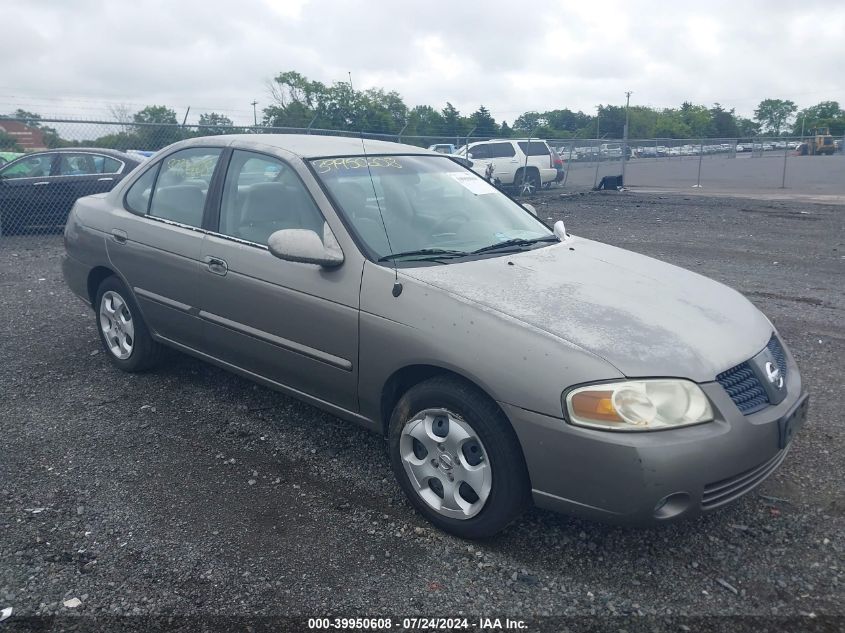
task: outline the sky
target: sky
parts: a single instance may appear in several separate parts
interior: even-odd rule
[[[46,115],[74,118],[108,118],[110,106],[123,104],[133,111],[151,104],[168,105],[182,118],[190,105],[189,124],[202,112],[218,111],[242,125],[252,121],[254,99],[259,111],[273,102],[267,85],[279,73],[291,69],[328,84],[352,78],[355,89],[378,87],[399,92],[409,107],[425,103],[441,109],[448,100],[467,116],[483,103],[498,121],[511,121],[525,111],[567,108],[592,113],[598,104],[624,104],[624,92],[631,91],[631,104],[675,108],[685,100],[710,106],[716,101],[748,117],[762,98],[792,99],[801,108],[829,99],[845,104],[842,67],[845,56],[845,3],[840,0],[618,1],[540,3],[454,0],[228,0],[33,0],[4,4],[0,82],[0,114],[20,107]]]

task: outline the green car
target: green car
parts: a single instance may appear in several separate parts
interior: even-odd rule
[[[22,155],[22,153],[14,152],[0,152],[0,167],[8,162],[9,162]]]

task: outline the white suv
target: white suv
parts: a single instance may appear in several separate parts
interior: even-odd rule
[[[488,141],[477,142],[461,148],[458,153],[472,159],[474,172],[507,186],[515,186],[520,194],[533,194],[544,184],[554,182],[558,176],[549,146],[544,140],[510,139],[493,139]]]

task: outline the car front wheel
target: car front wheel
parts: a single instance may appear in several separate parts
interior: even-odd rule
[[[393,412],[389,433],[389,450],[392,467],[408,499],[425,518],[443,530],[464,538],[485,538],[499,532],[517,517],[527,505],[530,489],[528,474],[517,438],[506,417],[491,399],[468,383],[449,377],[435,377],[413,387],[403,395]]]
[[[144,371],[154,366],[160,359],[163,348],[153,340],[136,304],[132,296],[121,281],[115,275],[105,279],[98,288],[95,304],[97,327],[101,342],[111,362],[123,371],[132,372]]]

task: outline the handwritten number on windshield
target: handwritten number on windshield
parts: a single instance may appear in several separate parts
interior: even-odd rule
[[[348,157],[346,158],[333,158],[316,161],[315,165],[319,174],[323,174],[328,173],[334,170],[350,170],[366,168],[389,168],[402,169],[402,166],[396,158],[392,157]]]

